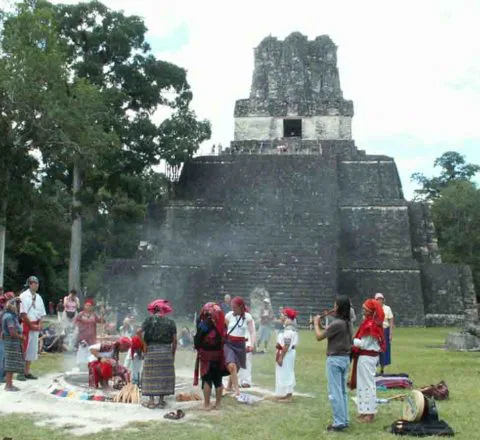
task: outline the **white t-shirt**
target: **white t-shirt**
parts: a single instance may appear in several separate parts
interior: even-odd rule
[[[111,352],[99,352],[98,355],[103,358],[107,358],[109,359],[113,357],[113,351],[109,351]],[[101,347],[101,343],[99,343],[89,346],[89,351],[93,349],[94,350],[99,351]],[[96,356],[95,356],[90,352],[89,360],[87,361],[92,362],[98,360]]]
[[[248,326],[251,321],[253,324],[253,318],[250,313],[246,312],[245,313],[244,317],[239,319],[239,317],[233,314],[233,311],[231,311],[226,314],[225,318],[228,322],[228,326],[227,333],[230,336],[248,338],[249,334]],[[238,325],[236,325],[238,320],[239,320]],[[235,329],[232,331],[233,327]]]
[[[394,317],[393,313],[390,307],[386,305],[383,305],[383,309],[385,317],[383,324],[384,329],[385,328],[389,328],[390,326],[390,324],[389,319],[393,319]]]
[[[44,303],[42,297],[38,293],[33,296],[32,292],[27,288],[19,297],[21,300],[20,310],[20,314],[25,313],[30,321],[37,321],[42,319],[46,314]]]

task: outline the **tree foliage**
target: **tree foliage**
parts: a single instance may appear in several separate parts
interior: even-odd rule
[[[422,184],[422,188],[417,193],[430,202],[433,219],[436,229],[443,261],[449,263],[466,264],[471,266],[477,291],[480,289],[480,191],[472,179],[480,169],[478,165],[467,163],[464,156],[456,152],[448,151],[434,161],[434,165],[441,168],[440,176],[427,178],[423,174],[417,173],[413,175],[416,181]]]
[[[439,197],[442,190],[446,188],[451,182],[460,181],[470,181],[480,170],[480,166],[473,164],[467,163],[465,157],[458,152],[448,151],[434,161],[434,167],[441,167],[440,175],[429,178],[422,173],[415,173],[411,175],[412,180],[422,186],[415,191],[416,197],[420,199],[432,200]]]
[[[1,13],[0,107],[0,196],[5,206],[3,220],[7,225],[7,285],[35,271],[49,283],[47,287],[52,294],[65,287],[66,267],[69,262],[69,226],[76,215],[81,215],[83,227],[82,253],[86,280],[97,279],[87,271],[99,269],[108,258],[128,258],[135,254],[148,206],[164,199],[169,182],[152,168],[164,161],[177,165],[193,156],[201,142],[210,137],[210,123],[198,120],[189,106],[193,96],[183,68],[155,58],[145,38],[146,28],[141,18],[114,11],[96,1],[71,5],[55,5],[43,0],[29,0],[19,4],[14,13]],[[161,105],[173,109],[172,117],[158,124],[155,120],[155,113]],[[80,170],[81,185],[76,193],[73,187],[75,166]],[[73,192],[78,204],[72,207]]]

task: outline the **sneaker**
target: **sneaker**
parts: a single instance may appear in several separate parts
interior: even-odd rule
[[[17,374],[16,379],[16,380],[21,381],[25,381],[27,380],[24,374]]]
[[[327,431],[330,432],[341,432],[343,431],[348,427],[344,425],[335,426],[331,425],[328,425],[327,427]]]
[[[39,378],[35,376],[30,373],[28,374],[27,375],[26,373],[25,378],[31,380],[35,380]]]

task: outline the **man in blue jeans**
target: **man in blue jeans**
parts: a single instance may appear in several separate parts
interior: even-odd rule
[[[350,318],[350,300],[345,296],[341,296],[336,299],[334,310],[334,317],[327,329],[322,329],[321,326],[320,316],[316,316],[314,320],[316,339],[320,341],[327,338],[327,362],[326,366],[328,383],[328,397],[331,405],[333,416],[333,422],[327,427],[327,431],[332,432],[340,432],[346,429],[349,425],[348,399],[347,384],[352,342],[352,334]]]

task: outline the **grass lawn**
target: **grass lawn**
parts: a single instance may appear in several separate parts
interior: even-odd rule
[[[228,397],[221,413],[207,413],[203,419],[197,418],[193,421],[180,424],[160,422],[139,423],[132,425],[133,430],[105,431],[100,434],[82,437],[82,439],[129,440],[135,439],[150,440],[161,438],[188,439],[205,438],[211,440],[230,438],[242,439],[315,439],[333,436],[348,439],[390,439],[394,437],[384,430],[401,415],[402,402],[395,402],[380,406],[376,422],[371,425],[360,425],[355,422],[356,412],[354,402],[350,401],[351,426],[347,432],[330,434],[325,429],[330,420],[331,413],[326,390],[325,363],[325,342],[316,342],[312,332],[302,332],[298,348],[296,368],[298,392],[312,393],[315,398],[297,397],[292,404],[280,404],[272,402],[261,402],[253,406],[240,405]],[[444,341],[449,329],[409,329],[395,329],[393,344],[393,365],[388,372],[404,372],[409,374],[417,387],[445,380],[450,388],[450,400],[437,403],[440,417],[448,422],[455,431],[458,439],[480,439],[478,417],[480,397],[479,353],[451,353],[438,348]],[[0,417],[0,438],[11,437],[15,440],[71,440],[73,436],[64,430],[52,430],[36,427],[32,421],[33,415],[19,414],[14,416]],[[270,389],[274,388],[274,365],[273,354],[254,356],[253,374],[255,383]],[[34,368],[36,373],[55,371],[61,360],[53,356],[43,356]],[[183,363],[194,356],[190,353],[179,353],[178,362]],[[380,397],[399,393],[395,392],[379,392]]]

